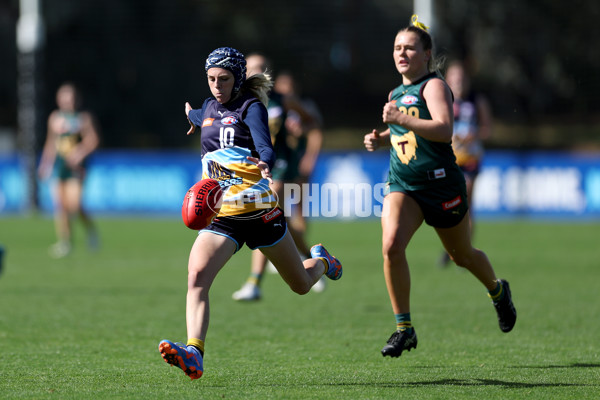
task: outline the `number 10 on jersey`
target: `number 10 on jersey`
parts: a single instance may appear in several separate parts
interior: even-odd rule
[[[234,145],[234,136],[235,130],[231,127],[221,127],[219,136],[220,146],[222,148],[233,147]]]

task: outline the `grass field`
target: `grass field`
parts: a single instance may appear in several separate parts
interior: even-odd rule
[[[95,254],[84,248],[81,227],[76,230],[77,249],[67,258],[58,261],[47,257],[47,246],[55,239],[51,218],[35,217],[0,217],[0,243],[7,249],[0,279],[0,398],[7,399],[115,399],[199,399],[487,399],[588,399],[600,397],[600,305],[598,286],[600,275],[600,225],[592,224],[509,222],[480,222],[475,244],[486,251],[500,276],[510,281],[518,316],[516,327],[509,335],[498,330],[496,315],[483,287],[471,275],[456,268],[441,269],[436,266],[440,248],[432,229],[424,226],[417,234],[409,250],[413,284],[412,317],[419,336],[419,347],[397,359],[382,358],[380,350],[395,327],[381,268],[379,221],[340,222],[316,221],[310,225],[310,241],[322,241],[344,263],[344,276],[339,282],[329,282],[326,292],[299,296],[290,291],[277,275],[266,275],[263,301],[251,304],[235,303],[230,296],[247,277],[250,253],[245,249],[235,256],[219,276],[211,292],[211,323],[206,344],[205,375],[193,383],[179,369],[167,366],[156,349],[160,339],[185,340],[185,303],[187,254],[196,235],[177,220],[130,218],[99,219],[103,247]]]

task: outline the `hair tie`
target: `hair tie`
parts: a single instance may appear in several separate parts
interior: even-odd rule
[[[420,22],[418,22],[418,15],[415,14],[411,16],[412,25],[423,30],[427,32],[429,29],[429,27]]]

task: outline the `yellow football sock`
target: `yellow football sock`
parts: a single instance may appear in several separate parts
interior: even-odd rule
[[[396,322],[396,326],[398,331],[403,331],[412,329],[411,317],[410,313],[400,313],[395,315]]]
[[[247,282],[254,284],[255,286],[259,286],[261,282],[262,278],[262,274],[251,273],[251,275],[247,278]]]
[[[188,338],[187,345],[189,346],[193,346],[199,349],[202,355],[204,354],[204,341],[196,338],[190,338],[189,340]]]
[[[329,263],[327,259],[323,257],[318,257],[318,259],[322,261],[325,267],[323,275],[325,275],[327,272],[329,268]]]
[[[501,299],[504,293],[503,288],[503,286],[500,280],[497,280],[497,284],[496,288],[490,291],[488,291],[488,296],[494,301]]]

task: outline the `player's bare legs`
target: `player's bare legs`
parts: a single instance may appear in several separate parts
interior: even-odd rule
[[[301,215],[302,214],[298,215],[298,210],[301,214],[301,210],[293,209],[297,212],[288,218],[288,229],[289,229],[295,244],[300,254],[306,257],[310,254],[310,250],[307,245],[305,238],[306,227],[306,223],[304,219]]]
[[[50,255],[55,258],[60,258],[69,254],[71,250],[71,241],[70,206],[70,197],[68,181],[59,181],[55,188],[56,208],[54,214],[57,242],[50,247],[49,250]]]
[[[239,290],[235,291],[232,295],[232,299],[239,301],[255,301],[261,299],[261,294],[260,285],[266,269],[268,260],[266,256],[259,250],[253,250],[251,254],[251,268],[250,275]]]
[[[389,295],[393,310],[395,314],[410,312],[410,275],[408,263],[406,256],[406,248],[412,237],[423,221],[423,215],[418,205],[413,199],[401,192],[393,192],[384,197],[382,220],[382,249],[384,264],[384,274]]]
[[[289,230],[285,235],[283,239],[273,246],[261,248],[262,253],[270,260],[277,269],[280,275],[293,291],[299,294],[306,294],[310,289],[323,275],[326,271],[328,267],[321,259],[315,258],[310,258],[302,262],[296,246]]]
[[[261,299],[261,292],[260,285],[264,276],[268,261],[267,257],[260,250],[253,250],[251,258],[251,270],[250,275],[240,289],[232,294],[232,299],[240,301],[253,301]],[[310,258],[310,250],[307,245],[304,238],[305,226],[304,221],[299,221],[303,224],[299,226],[295,216],[286,216],[287,225],[297,249],[303,258]],[[277,194],[279,208],[284,209],[283,198],[284,200],[284,182],[281,180],[274,180],[270,186],[273,192]],[[318,287],[321,292],[323,287]]]
[[[516,321],[517,313],[512,301],[512,296],[508,282],[504,280],[498,280],[490,262],[485,253],[480,250],[473,248],[471,242],[471,227],[468,213],[459,224],[454,227],[445,229],[435,228],[443,243],[446,250],[457,265],[467,269],[486,287],[491,298],[497,313],[500,329],[504,332],[510,332],[513,328]]]
[[[84,226],[87,236],[88,242],[88,246],[93,250],[97,248],[98,244],[98,239],[96,229],[92,220],[84,208],[82,203],[83,187],[83,180],[74,178],[66,181],[66,197],[68,205],[67,209],[68,211],[70,221],[71,220],[78,217]]]
[[[258,250],[253,250],[251,257],[251,274],[258,274],[262,275],[265,271],[268,260],[266,256],[262,252]]]
[[[234,253],[236,246],[234,242],[226,237],[208,232],[201,232],[196,239],[190,253],[188,264],[188,288],[186,300],[186,318],[188,338],[205,339],[209,321],[209,290],[217,274]]]
[[[92,220],[83,207],[82,203],[83,187],[83,181],[78,178],[73,178],[65,181],[65,188],[67,209],[70,221],[78,217],[84,226],[88,239],[88,246],[94,251],[98,245],[98,239],[96,229]]]
[[[56,223],[56,233],[59,241],[70,242],[71,237],[71,233],[69,217],[70,209],[71,206],[69,186],[67,181],[60,181],[57,185],[57,200]]]
[[[382,249],[384,264],[384,274],[390,299],[397,323],[397,328],[381,351],[383,356],[399,357],[405,349],[409,351],[417,346],[417,337],[410,319],[410,273],[406,253],[407,246],[416,231],[425,219],[417,202],[402,192],[392,192],[384,198],[382,221]]]
[[[58,182],[56,186],[56,198],[55,225],[58,242],[50,247],[50,254],[54,257],[58,258],[66,256],[70,252],[72,245],[72,224],[74,218],[79,217],[81,220],[88,236],[88,243],[93,250],[97,245],[97,235],[92,220],[85,212],[82,206],[82,181],[77,178],[72,178]]]
[[[467,269],[489,290],[493,290],[497,285],[497,279],[493,269],[485,253],[480,250],[474,248],[471,243],[470,224],[470,219],[468,213],[459,224],[450,228],[436,228],[436,231],[442,242],[447,252],[456,264]]]
[[[474,183],[474,179],[470,175],[465,173],[464,175],[465,179],[468,205],[473,205],[472,199]],[[440,258],[439,263],[440,267],[447,267],[452,259],[449,253],[445,249]],[[473,209],[474,208],[470,207],[468,213],[469,218],[470,240],[472,240],[474,230]]]
[[[162,340],[159,344],[159,350],[164,360],[171,365],[182,369],[192,380],[200,378],[203,372],[204,343],[209,323],[209,290],[217,274],[234,252],[236,247],[233,241],[225,237],[208,232],[200,232],[191,250],[188,265],[188,288],[186,300],[186,319],[188,338],[186,343],[177,343],[167,340]]]

